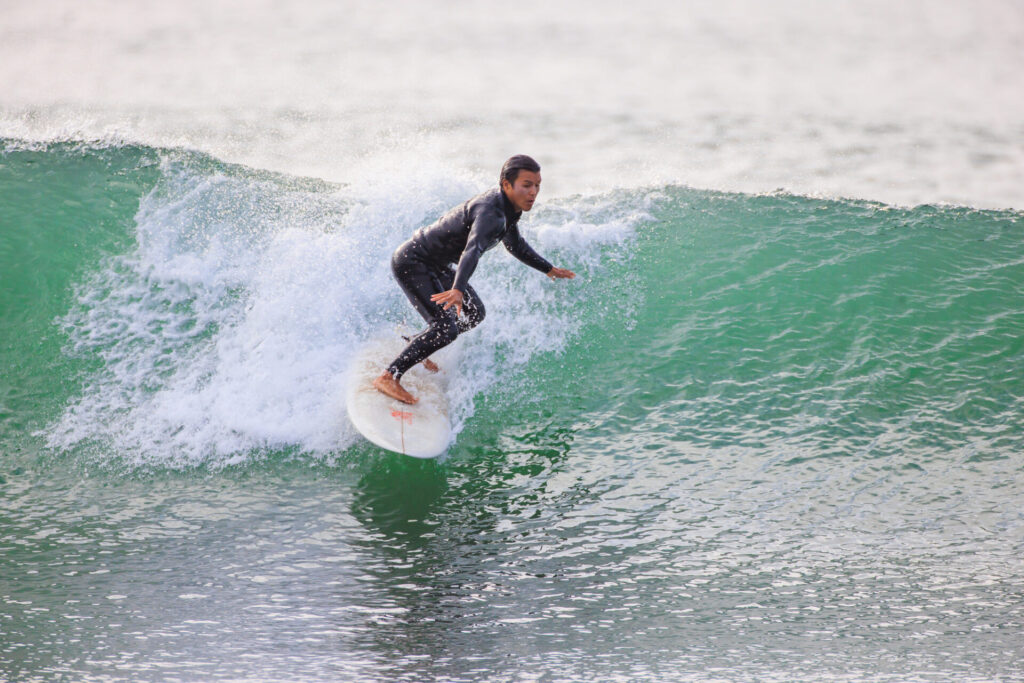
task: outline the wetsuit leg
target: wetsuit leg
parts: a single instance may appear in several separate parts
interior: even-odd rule
[[[486,310],[482,302],[472,286],[466,284],[461,316],[457,320],[458,332],[462,333],[474,328],[482,322],[486,314]],[[456,274],[453,268],[448,267],[439,274],[439,281],[442,287],[441,291],[446,291],[452,288]]]
[[[486,310],[475,291],[467,285],[463,311],[463,320],[457,317],[454,308],[445,311],[442,306],[429,300],[432,295],[451,288],[455,275],[451,268],[437,268],[409,254],[406,243],[396,251],[392,259],[392,271],[400,286],[412,304],[428,324],[427,329],[411,339],[409,344],[387,369],[398,380],[409,369],[456,339],[459,333],[468,330],[482,322]]]

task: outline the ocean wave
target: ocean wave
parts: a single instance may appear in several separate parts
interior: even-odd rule
[[[490,310],[486,324],[460,340],[451,395],[457,432],[471,429],[472,441],[503,438],[495,428],[538,403],[555,403],[568,423],[588,417],[589,429],[673,454],[700,444],[737,444],[789,453],[789,459],[904,451],[917,463],[948,450],[970,457],[1002,457],[1020,445],[1022,303],[1019,282],[1024,281],[1020,212],[936,206],[901,208],[860,200],[828,200],[781,193],[750,195],[663,186],[559,198],[541,204],[523,223],[526,236],[544,255],[580,273],[576,282],[552,283],[502,254],[489,254],[473,281]],[[337,185],[225,164],[196,152],[118,146],[94,149],[56,144],[41,150],[11,150],[4,163],[52,183],[50,195],[9,197],[5,203],[27,222],[37,205],[89,176],[91,197],[54,208],[53,225],[71,222],[82,227],[75,235],[56,229],[37,241],[0,251],[10,264],[34,250],[74,261],[72,280],[41,308],[28,281],[18,290],[27,295],[5,316],[31,335],[46,327],[59,331],[61,370],[78,376],[78,389],[56,396],[59,416],[40,426],[47,444],[58,451],[100,450],[132,463],[177,467],[243,462],[290,451],[318,459],[337,457],[359,443],[341,404],[347,367],[358,344],[383,330],[420,323],[388,272],[388,255],[412,231],[487,185],[488,180],[454,173],[442,166],[383,166],[359,185]],[[24,370],[20,380],[44,385],[52,379],[52,358]],[[103,206],[118,206],[116,221],[103,213]],[[688,447],[672,432],[686,432]]]

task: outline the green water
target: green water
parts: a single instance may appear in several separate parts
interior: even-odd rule
[[[50,153],[16,151],[0,156],[0,198],[2,233],[0,244],[0,361],[5,373],[0,389],[0,422],[6,441],[38,428],[58,412],[75,386],[75,366],[60,354],[65,338],[55,329],[54,320],[71,306],[76,282],[105,255],[126,250],[133,240],[133,218],[141,197],[156,181],[155,155],[131,149],[107,149],[78,154],[59,146]]]
[[[212,391],[235,398],[232,334],[268,312],[290,321],[292,279],[336,240],[353,240],[353,190],[267,176],[182,153],[132,148],[11,147],[0,158],[0,478],[0,677],[20,681],[320,680],[445,681],[821,680],[868,681],[1010,680],[1023,677],[1024,526],[1020,512],[1024,401],[1024,229],[1021,214],[952,207],[895,208],[866,202],[714,193],[678,187],[622,190],[610,196],[559,198],[529,220],[563,235],[581,223],[596,231],[625,215],[636,218],[612,240],[544,242],[550,255],[582,273],[577,289],[545,290],[525,303],[495,295],[507,282],[533,296],[528,276],[490,255],[489,318],[470,350],[508,360],[508,368],[468,363],[464,372],[486,377],[464,410],[466,422],[446,458],[420,463],[345,437],[332,449],[295,420],[278,426],[277,442],[235,425],[196,421],[174,379],[199,366],[196,402]],[[352,295],[351,309],[287,340],[307,354],[381,309]],[[280,366],[254,355],[239,367],[265,374],[267,384],[242,384],[262,401],[286,391],[297,357]],[[371,271],[355,256],[317,297],[343,301]],[[439,207],[411,212],[388,203],[375,205],[397,234]],[[531,350],[509,341],[523,318],[552,325]],[[272,232],[270,263],[252,258],[254,279],[208,267],[245,263]],[[240,453],[202,447],[233,429]],[[175,237],[155,261],[145,249],[162,235]],[[177,421],[180,431],[167,439],[147,422]],[[141,314],[160,322],[135,331],[130,317]],[[311,217],[315,227],[277,233]],[[397,293],[383,308],[402,312]]]

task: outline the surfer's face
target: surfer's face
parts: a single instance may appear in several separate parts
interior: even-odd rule
[[[505,179],[502,183],[502,188],[509,200],[518,210],[526,212],[530,211],[538,195],[541,183],[541,177],[539,173],[526,170],[520,170],[514,184]]]

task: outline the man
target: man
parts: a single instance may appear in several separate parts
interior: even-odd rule
[[[572,271],[554,267],[531,248],[519,233],[518,222],[523,212],[531,211],[541,185],[540,166],[527,155],[516,155],[506,161],[500,173],[499,185],[452,209],[432,225],[417,230],[411,238],[397,248],[392,257],[392,272],[412,304],[428,324],[428,329],[411,339],[407,347],[373,383],[376,388],[388,396],[409,404],[418,402],[400,383],[402,375],[410,368],[421,361],[428,370],[436,372],[439,368],[428,358],[431,354],[453,342],[459,334],[473,328],[484,319],[485,309],[476,292],[468,283],[481,255],[499,242],[517,259],[555,279],[571,279],[576,276]]]

